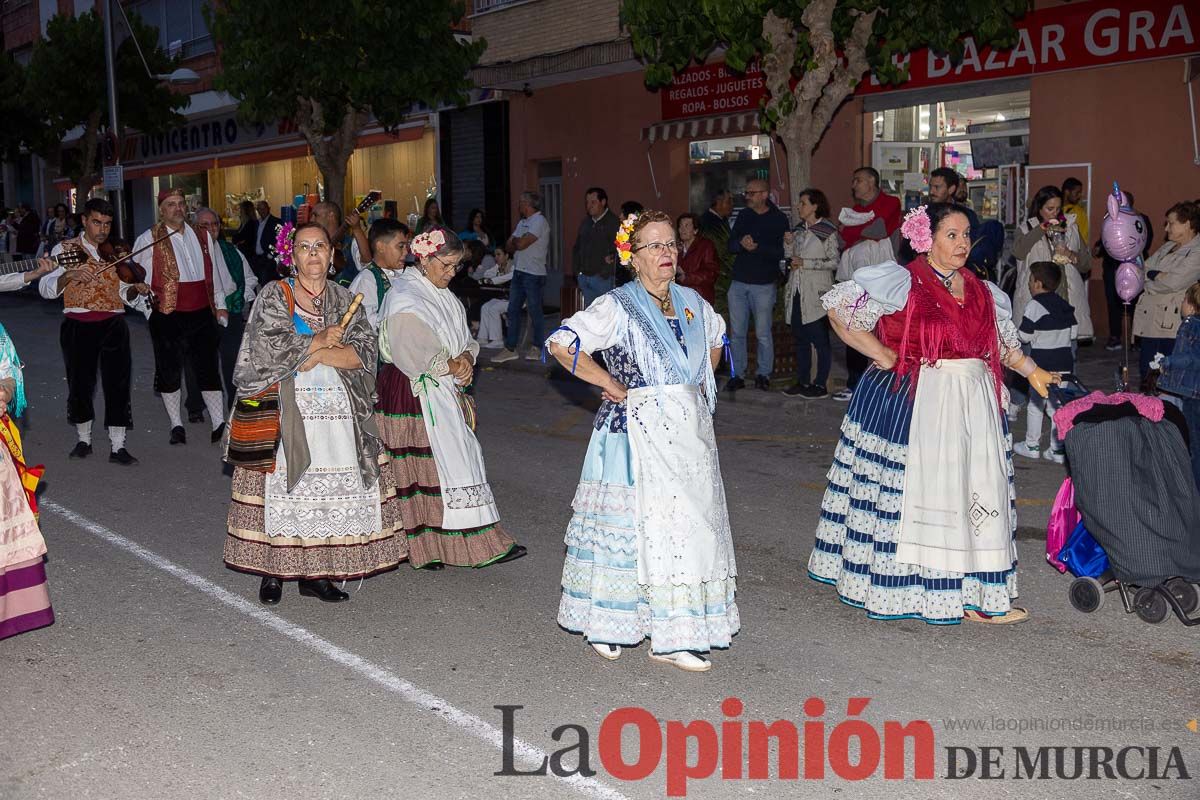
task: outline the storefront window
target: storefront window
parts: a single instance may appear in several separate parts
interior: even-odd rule
[[[907,205],[914,205],[927,194],[929,175],[934,168],[949,167],[957,171],[968,183],[967,202],[984,219],[1002,217],[1001,198],[1001,167],[1027,164],[1029,120],[1029,91],[1021,91],[981,97],[966,97],[873,112],[873,164],[880,172],[884,190],[905,199]]]
[[[692,141],[689,152],[690,174],[689,207],[698,213],[708,208],[714,195],[721,190],[733,191],[736,206],[744,205],[744,191],[747,183],[753,179],[770,180],[771,145],[769,137],[765,135],[753,134],[721,139]]]

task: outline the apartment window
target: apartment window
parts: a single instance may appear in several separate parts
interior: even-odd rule
[[[156,27],[159,31],[159,46],[171,56],[179,56],[184,59],[215,51],[215,44],[203,16],[205,8],[211,6],[211,0],[136,0],[127,4],[127,12],[136,12],[146,24]]]

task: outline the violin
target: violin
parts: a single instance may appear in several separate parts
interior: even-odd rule
[[[146,273],[145,269],[130,258],[132,254],[129,247],[123,241],[110,239],[96,247],[102,264],[114,264],[120,281],[127,284],[136,284],[145,282]]]

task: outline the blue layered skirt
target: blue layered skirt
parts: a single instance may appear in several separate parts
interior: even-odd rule
[[[956,573],[897,562],[895,557],[904,491],[910,427],[914,397],[908,377],[897,383],[895,374],[871,367],[860,381],[843,422],[822,505],[815,543],[807,569],[812,579],[834,586],[843,603],[866,610],[870,619],[920,619],[932,624],[957,624],[967,609],[998,616],[1008,612],[1017,593],[1016,564],[1001,572]],[[1016,526],[1011,435],[1002,414],[1013,534]],[[994,409],[979,409],[977,413],[996,413]]]
[[[704,651],[728,647],[741,625],[735,600],[736,582],[734,577],[691,585],[647,585],[638,583],[636,505],[631,455],[627,433],[610,431],[607,424],[592,433],[565,540],[566,548],[558,622],[567,631],[583,634],[590,642],[634,646],[649,636],[653,652]]]

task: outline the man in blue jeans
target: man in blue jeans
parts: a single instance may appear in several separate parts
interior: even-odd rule
[[[607,193],[602,187],[591,187],[585,191],[585,205],[586,215],[579,229],[572,252],[572,263],[577,282],[583,296],[584,308],[589,306],[604,293],[614,288],[616,263],[615,237],[621,224],[616,214],[609,210]]]
[[[748,182],[745,192],[746,206],[738,215],[729,238],[728,250],[735,255],[731,282],[727,294],[732,335],[731,344],[735,376],[725,386],[732,392],[745,386],[742,376],[747,368],[747,339],[750,317],[753,313],[757,345],[755,388],[769,391],[774,359],[772,333],[773,315],[781,261],[784,257],[783,237],[790,227],[789,219],[769,200],[769,187],[765,180],[755,179]]]
[[[543,294],[547,271],[546,265],[550,236],[550,225],[541,211],[542,197],[534,192],[523,192],[517,204],[521,219],[506,245],[506,250],[515,257],[514,272],[510,287],[505,348],[492,358],[492,363],[502,363],[520,358],[517,350],[521,342],[523,310],[527,307],[530,317],[532,330],[530,347],[526,355],[526,360],[538,360],[544,339]]]

